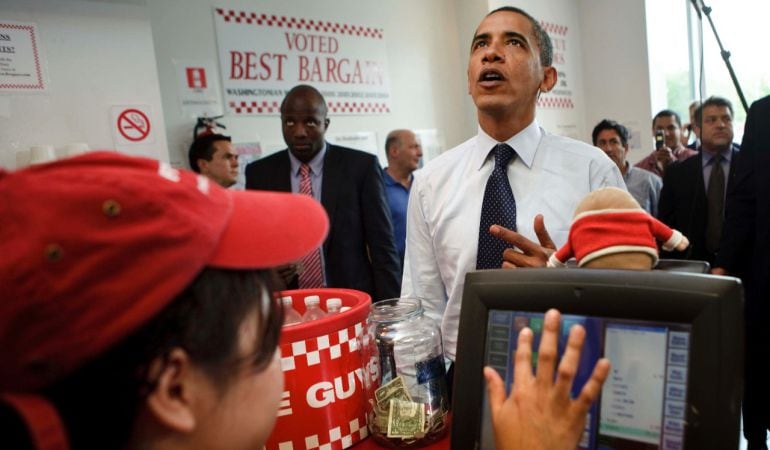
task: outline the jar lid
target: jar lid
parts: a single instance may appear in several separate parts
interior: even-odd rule
[[[410,319],[422,315],[423,311],[421,300],[416,298],[395,298],[378,301],[373,303],[372,320],[382,323],[391,323]]]

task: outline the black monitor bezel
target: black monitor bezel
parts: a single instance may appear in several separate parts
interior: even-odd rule
[[[452,440],[452,449],[465,450],[480,448],[481,418],[485,385],[482,372],[485,355],[488,312],[492,309],[539,312],[555,308],[566,314],[692,324],[690,343],[690,368],[688,372],[688,403],[685,431],[685,449],[738,449],[742,390],[743,356],[743,291],[740,281],[734,278],[687,273],[649,272],[584,269],[519,269],[514,270],[490,270],[471,272],[466,275],[459,327],[454,380]],[[712,377],[693,378],[694,373],[713,373]],[[676,294],[677,300],[672,303],[671,294]],[[711,356],[713,348],[718,348],[716,355]],[[513,301],[510,292],[517,292]]]

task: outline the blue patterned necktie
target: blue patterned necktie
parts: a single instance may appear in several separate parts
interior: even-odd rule
[[[516,208],[515,201],[507,175],[507,168],[515,155],[514,149],[506,144],[498,144],[494,150],[495,165],[486,185],[481,212],[476,269],[500,268],[502,264],[503,251],[509,246],[506,242],[491,235],[489,229],[491,225],[496,224],[516,231]]]

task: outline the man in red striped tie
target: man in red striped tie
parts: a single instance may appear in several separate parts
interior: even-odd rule
[[[330,218],[330,232],[322,247],[296,263],[279,268],[279,273],[289,288],[337,287],[358,289],[369,293],[374,300],[398,297],[400,292],[400,264],[393,238],[389,207],[386,199],[381,169],[375,155],[326,143],[324,137],[330,123],[324,98],[314,87],[300,84],[288,92],[281,106],[281,118],[283,135],[288,148],[249,164],[246,170],[246,188],[293,192],[312,196],[323,204]],[[296,220],[302,221],[299,214]]]

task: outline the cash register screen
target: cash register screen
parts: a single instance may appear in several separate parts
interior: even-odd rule
[[[686,273],[582,269],[518,269],[469,272],[465,279],[455,359],[452,407],[452,449],[494,449],[483,371],[486,364],[498,370],[509,389],[514,380],[513,359],[519,331],[526,326],[534,331],[533,360],[537,355],[544,313],[552,307],[561,311],[560,352],[564,347],[571,325],[580,323],[588,332],[573,390],[576,394],[588,378],[597,359],[607,356],[612,367],[599,398],[592,407],[579,448],[589,450],[698,450],[706,448],[738,448],[740,403],[743,360],[742,289],[738,279]]]
[[[573,389],[573,396],[577,396],[582,386],[588,379],[597,360],[604,356],[612,360],[612,368],[599,399],[592,407],[578,449],[684,450],[684,430],[690,332],[690,325],[673,323],[615,319],[589,316],[563,315],[558,344],[559,355],[563,353],[571,326],[578,323],[586,329],[586,338]],[[514,359],[519,331],[528,326],[534,333],[533,358],[536,362],[544,314],[518,311],[489,310],[484,363],[498,370],[509,391],[513,381]],[[488,406],[485,398],[481,445],[483,450],[494,450],[494,443]]]

